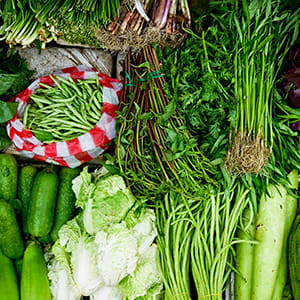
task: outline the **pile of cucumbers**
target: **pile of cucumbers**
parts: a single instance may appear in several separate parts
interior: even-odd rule
[[[63,224],[74,216],[76,199],[72,187],[72,180],[81,173],[79,168],[60,167],[51,165],[42,167],[30,165],[19,166],[14,155],[1,152],[0,157],[0,271],[0,300],[4,299],[39,300],[50,300],[51,296],[43,247],[55,241],[58,237],[58,231]]]

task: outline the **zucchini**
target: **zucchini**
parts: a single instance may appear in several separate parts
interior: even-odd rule
[[[28,210],[33,184],[34,179],[38,171],[36,167],[31,165],[29,165],[22,167],[19,171],[18,185],[17,190],[17,196],[18,198],[21,202],[21,217],[22,229],[25,234],[29,234],[27,222],[28,212]]]
[[[0,153],[0,199],[2,199],[8,201],[14,200],[16,199],[17,191],[18,169],[17,161],[13,155],[9,154],[2,153],[1,155]]]
[[[19,300],[19,285],[16,271],[14,265],[13,261],[2,253],[1,249],[0,252],[0,300]]]
[[[24,244],[19,226],[14,209],[10,203],[0,199],[0,246],[4,254],[10,258],[14,259],[18,259],[23,255],[24,249]]]
[[[34,179],[29,206],[27,222],[28,226],[28,230],[30,234],[36,237],[43,237],[48,235],[53,225],[55,209],[58,186],[58,175],[51,168],[47,168],[38,172]]]
[[[63,224],[74,216],[76,198],[74,193],[72,189],[72,183],[73,179],[79,175],[81,169],[75,168],[61,167],[59,174],[59,184],[57,200],[53,227],[51,231],[51,237],[54,242],[58,237],[58,232]]]
[[[291,286],[294,300],[300,300],[300,215],[297,215],[297,216],[294,221],[293,224],[289,237],[288,242],[288,263],[290,279]]]
[[[21,300],[51,300],[51,296],[50,287],[48,276],[46,263],[43,252],[40,246],[34,242],[30,242],[26,248],[24,253],[22,269],[21,280],[20,295],[21,293]]]

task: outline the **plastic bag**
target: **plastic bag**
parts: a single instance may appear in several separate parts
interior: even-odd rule
[[[91,68],[84,66],[78,66],[76,67],[66,68],[52,74],[68,78],[70,75],[73,80],[81,80],[93,77],[97,74],[99,78],[99,82],[103,87],[103,104],[101,118],[90,131],[71,140],[46,144],[37,139],[31,131],[25,127],[19,118],[22,117],[24,110],[27,105],[31,95],[39,86],[40,82],[51,85],[55,85],[49,75],[40,78],[35,81],[27,88],[13,98],[12,101],[19,102],[17,114],[7,123],[7,132],[16,149],[21,155],[32,159],[74,168],[95,158],[107,150],[111,141],[115,138],[116,132],[115,128],[116,122],[117,111],[119,107],[119,100],[122,90],[122,85],[121,81],[112,78]]]

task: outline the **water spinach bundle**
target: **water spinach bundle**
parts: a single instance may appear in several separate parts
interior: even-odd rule
[[[226,162],[229,172],[238,174],[253,173],[259,173],[265,166],[272,152],[273,144],[273,108],[274,89],[282,63],[288,51],[296,40],[299,30],[299,9],[294,11],[284,9],[280,1],[272,1],[268,0],[260,1],[253,0],[249,1],[234,1],[228,7],[233,10],[228,16],[229,29],[236,33],[236,45],[233,59],[234,69],[234,95],[237,107],[236,120],[233,130]]]

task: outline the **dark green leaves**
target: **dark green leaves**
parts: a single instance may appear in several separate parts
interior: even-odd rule
[[[2,100],[6,100],[5,101],[14,96],[28,86],[30,82],[30,78],[33,73],[33,71],[28,70],[27,65],[25,60],[20,57],[19,53],[12,50],[9,50],[8,46],[4,45],[0,49],[0,93]]]
[[[0,98],[1,96],[0,105],[0,151],[2,150],[11,144],[11,142],[7,136],[5,128],[5,122],[9,121],[15,114],[17,110],[18,103],[10,102],[6,102],[11,98],[20,92],[28,86],[30,82],[30,77],[33,72],[27,69],[27,65],[25,60],[20,57],[20,55],[12,50],[9,50],[9,46],[0,44]]]
[[[1,101],[0,102],[0,123],[3,123],[9,121],[15,114],[17,110],[18,104],[18,103],[5,102]]]

